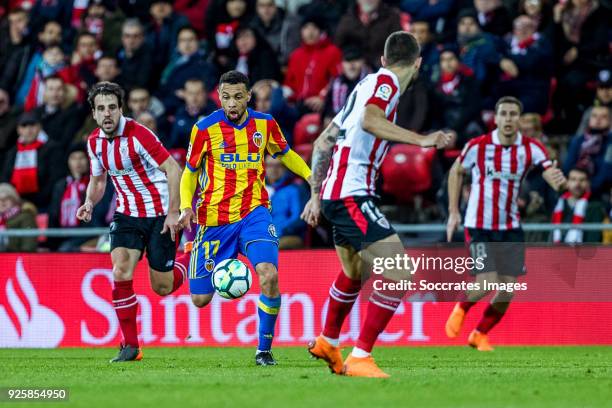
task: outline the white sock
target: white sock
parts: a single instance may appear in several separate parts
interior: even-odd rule
[[[370,353],[364,350],[357,347],[354,347],[351,353],[351,355],[357,358],[365,358],[370,356]]]
[[[334,339],[327,337],[323,335],[322,336],[326,341],[332,345],[332,346],[337,347],[339,346],[339,338]]]

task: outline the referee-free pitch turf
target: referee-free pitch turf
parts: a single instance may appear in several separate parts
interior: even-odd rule
[[[76,407],[148,407],[153,408],[218,407],[376,407],[612,407],[612,347],[498,347],[493,353],[483,353],[464,347],[378,347],[374,354],[380,366],[393,376],[385,380],[342,377],[331,375],[321,362],[310,360],[304,348],[276,348],[274,353],[280,365],[273,367],[258,367],[254,365],[254,348],[144,348],[144,360],[135,363],[109,364],[108,360],[116,354],[117,350],[108,348],[30,349],[0,349],[0,387],[65,387],[69,389],[69,401],[57,403],[0,403],[5,406]]]

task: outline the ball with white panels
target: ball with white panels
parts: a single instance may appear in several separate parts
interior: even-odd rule
[[[252,284],[252,275],[250,270],[246,264],[237,259],[225,259],[215,266],[212,276],[212,283],[217,293],[221,296],[227,299],[236,299],[241,297],[248,292]]]

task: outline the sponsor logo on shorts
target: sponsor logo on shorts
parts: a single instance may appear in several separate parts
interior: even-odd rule
[[[268,228],[268,231],[271,236],[275,238],[277,238],[277,234],[275,226],[272,224],[270,224]]]
[[[110,232],[114,232],[117,228],[117,224],[114,222],[113,221],[110,225]]]
[[[165,266],[167,267],[171,267],[173,266],[175,261],[173,260],[168,260],[170,261],[166,262]]]
[[[206,259],[205,264],[205,268],[208,272],[212,272],[215,266],[215,263],[213,259]]]

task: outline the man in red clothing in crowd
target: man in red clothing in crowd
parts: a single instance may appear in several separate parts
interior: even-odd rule
[[[290,98],[298,103],[301,111],[306,112],[321,112],[324,105],[326,88],[331,79],[338,75],[342,58],[342,53],[328,38],[321,21],[314,17],[308,17],[303,20],[301,28],[302,45],[290,54],[284,85],[291,93]]]

